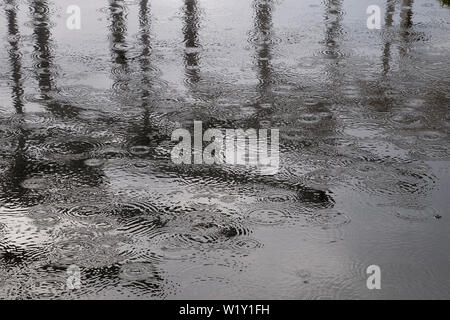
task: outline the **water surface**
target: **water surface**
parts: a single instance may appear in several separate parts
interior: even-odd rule
[[[137,0],[131,1],[5,0],[0,3],[0,229],[0,297],[11,299],[45,298],[208,299],[311,299],[450,298],[449,222],[450,152],[450,8],[437,0],[227,0]],[[171,132],[179,127],[191,128],[194,120],[202,121],[205,128],[267,128],[280,130],[280,173],[265,177],[250,169],[237,166],[179,166],[171,163]],[[375,264],[382,268],[382,290],[366,289],[366,267]],[[374,3],[382,8],[382,30],[368,30],[366,8]],[[82,11],[81,30],[68,30],[66,7],[77,3]],[[73,264],[81,269],[81,289],[68,290],[66,269]]]

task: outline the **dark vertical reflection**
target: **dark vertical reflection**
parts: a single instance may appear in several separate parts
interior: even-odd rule
[[[200,62],[200,55],[199,50],[200,46],[199,41],[199,34],[198,36],[200,22],[199,11],[197,0],[185,0],[184,7],[184,22],[183,31],[185,47],[184,60],[187,82],[191,84],[195,84],[199,82],[200,78],[200,72],[199,68]]]
[[[400,45],[399,52],[401,56],[405,56],[408,51],[410,40],[410,30],[413,24],[412,19],[413,13],[412,8],[413,4],[413,0],[402,0],[400,16],[400,20],[401,34],[402,44]]]
[[[390,69],[391,53],[391,41],[386,40],[384,44],[383,53],[383,57],[382,61],[383,65],[383,75],[387,75]],[[393,16],[395,12],[395,10],[396,0],[387,0],[385,19],[385,27],[389,27],[388,28],[392,27],[393,23]]]
[[[386,6],[384,30],[383,38],[384,43],[382,49],[382,55],[381,60],[382,64],[381,79],[377,79],[376,91],[377,95],[373,98],[369,99],[371,104],[376,107],[376,111],[385,112],[391,106],[393,102],[391,97],[386,94],[392,87],[392,84],[388,76],[391,69],[392,53],[392,32],[391,28],[393,25],[394,20],[393,20],[396,8],[397,0],[387,0]]]
[[[259,84],[259,103],[271,103],[273,99],[272,93],[273,69],[271,64],[272,54],[273,38],[272,40],[273,30],[272,14],[273,8],[273,1],[269,0],[256,0],[253,4],[255,12],[255,20],[254,24],[255,32],[254,36],[252,40],[255,48],[255,59],[257,68]]]
[[[137,94],[140,94],[138,98],[140,102],[140,106],[143,111],[142,117],[140,117],[133,122],[128,137],[128,143],[129,147],[138,147],[151,148],[155,147],[167,137],[162,137],[158,131],[158,127],[152,122],[152,116],[156,105],[153,101],[158,100],[158,80],[158,70],[153,63],[152,50],[153,52],[151,31],[152,17],[150,7],[150,2],[147,0],[141,0],[139,3],[139,25],[138,40],[141,51],[138,58],[140,73],[140,82],[138,86]],[[144,154],[141,156],[147,156],[148,154]],[[153,154],[149,150],[149,154]]]
[[[18,202],[23,206],[32,206],[39,203],[45,196],[41,193],[35,192],[33,188],[29,188],[23,185],[30,178],[37,178],[40,183],[45,184],[44,179],[47,175],[59,173],[63,176],[71,176],[75,172],[80,172],[80,168],[84,166],[83,159],[75,159],[69,162],[51,163],[48,159],[44,160],[33,157],[29,150],[31,145],[37,149],[42,149],[42,144],[58,137],[48,134],[43,127],[34,132],[33,126],[27,128],[21,122],[16,124],[19,128],[14,145],[15,149],[11,157],[11,165],[2,182],[3,194],[11,203]],[[58,101],[51,95],[57,91],[54,79],[52,47],[48,2],[43,0],[34,0],[30,5],[32,15],[33,37],[35,42],[33,55],[34,61],[33,69],[36,75],[41,96],[44,104],[52,113],[62,116],[73,116],[78,108],[72,106],[68,103]],[[16,39],[12,50],[18,50],[13,58],[19,58],[18,43],[19,36],[17,26],[15,22],[16,12],[16,6],[9,6],[8,18],[8,30],[13,33],[9,39]],[[95,170],[86,169],[79,175],[83,182],[95,184],[101,181],[101,174]],[[22,101],[22,91],[18,84],[20,84],[20,59],[16,59],[17,64],[14,68],[13,76],[18,81],[13,83],[13,92],[17,92],[17,100]],[[79,146],[78,141],[73,140],[64,145],[68,150],[78,154],[82,153],[86,150]],[[63,138],[71,139],[70,135]],[[22,102],[16,108],[22,107]],[[55,156],[59,150],[54,150]],[[42,184],[43,188],[48,187]]]
[[[150,41],[150,30],[149,5],[148,0],[141,0],[140,3],[139,17],[140,33],[140,41],[142,50],[140,58],[140,64],[142,75],[142,80],[143,90],[141,98],[143,102],[143,107],[147,107],[150,96],[150,92],[148,88],[151,86],[151,81],[149,73],[151,69],[150,66],[151,61],[150,60],[152,49]]]
[[[143,127],[141,139],[144,143],[149,139],[145,135],[150,125],[150,112],[148,108],[149,106],[150,93],[151,81],[149,73],[150,71],[150,58],[152,49],[150,39],[150,28],[149,5],[148,0],[141,0],[140,5],[139,18],[140,28],[140,32],[141,36],[140,39],[142,50],[140,59],[140,63],[142,75],[142,81],[143,89],[141,98],[142,100],[142,107],[144,108],[143,121]]]
[[[111,35],[111,51],[113,62],[119,65],[127,66],[126,45],[126,41],[125,36],[127,31],[125,11],[125,5],[123,0],[110,0],[110,13],[111,23],[110,27]]]
[[[53,63],[54,58],[53,55],[54,46],[50,29],[51,25],[49,16],[50,12],[47,0],[34,0],[31,4],[33,31],[33,36],[35,41],[34,48],[34,67],[41,96],[50,112],[56,115],[64,117],[68,116],[71,117],[78,115],[79,109],[68,102],[58,101],[52,97],[52,93],[56,93],[58,91],[55,83],[56,69]]]
[[[401,21],[400,23],[402,28],[409,29],[412,25],[412,21],[413,11],[412,13],[413,0],[402,0],[402,7],[400,15]]]
[[[127,9],[124,0],[109,0],[110,20],[109,33],[111,61],[112,62],[111,73],[111,77],[113,81],[112,88],[116,94],[117,98],[122,99],[129,96],[129,83],[130,77],[129,64],[129,60],[127,56],[129,48],[126,41],[127,29]]]
[[[38,79],[39,88],[40,88],[43,99],[49,99],[49,94],[54,87],[54,79],[52,73],[52,62],[53,58],[51,50],[52,45],[51,41],[50,22],[48,15],[49,11],[47,0],[34,0],[31,5],[33,24],[34,29],[33,33],[35,40],[35,67]]]
[[[343,0],[324,0],[325,10],[323,17],[325,28],[323,44],[324,46],[321,56],[324,62],[324,67],[329,81],[324,82],[326,87],[320,89],[324,91],[333,99],[344,100],[342,89],[345,83],[346,71],[346,66],[343,54],[341,50],[341,45],[343,30],[343,18],[344,14],[343,5]],[[332,116],[328,119],[324,119],[318,123],[318,125],[312,127],[313,133],[316,137],[320,136],[323,138],[329,134],[333,135],[335,131],[335,123]],[[309,112],[314,114],[318,112],[323,112],[327,114],[331,114],[327,103],[318,103],[307,108]]]
[[[324,17],[325,21],[326,30],[325,35],[325,44],[327,49],[330,50],[331,57],[335,57],[339,55],[340,51],[339,50],[340,47],[338,41],[339,36],[342,34],[342,13],[343,15],[342,6],[342,0],[326,0],[325,3],[326,9]]]
[[[150,110],[154,92],[152,89],[153,78],[151,74],[152,67],[151,62],[152,47],[151,44],[151,17],[149,7],[149,0],[141,0],[139,6],[139,40],[141,48],[141,51],[139,59],[139,63],[142,77],[141,82],[141,106],[143,109],[142,125],[133,128],[133,132],[135,136],[132,140],[132,144],[137,145],[142,145],[147,146],[149,142],[148,134],[151,130],[150,119]]]
[[[19,44],[20,36],[17,21],[17,6],[14,0],[8,0],[7,3],[6,15],[7,19],[9,44],[10,44],[9,53],[9,58],[12,69],[12,95],[14,107],[17,114],[23,114],[23,93],[21,69],[21,61],[22,56],[19,49]],[[20,125],[20,131],[17,136],[17,140],[10,167],[2,182],[3,195],[11,201],[15,198],[21,199],[26,193],[26,190],[21,187],[21,184],[27,175],[27,168],[28,164],[25,150],[27,138],[27,133]]]
[[[340,0],[327,0],[324,2],[325,6],[324,23],[325,21],[325,37],[324,41],[325,47],[325,51],[323,56],[331,61],[327,65],[327,71],[332,80],[334,89],[337,89],[337,86],[341,85],[344,74],[341,64],[343,55],[342,54],[339,41],[343,31],[342,25],[343,13],[342,5],[344,1]]]
[[[6,3],[10,9],[6,9],[6,14],[8,26],[8,35],[10,48],[9,51],[9,59],[11,66],[11,70],[12,74],[11,79],[13,84],[12,89],[12,98],[15,110],[19,114],[23,113],[23,101],[22,97],[24,92],[22,84],[21,66],[22,64],[22,56],[19,50],[19,39],[20,41],[19,31],[17,23],[17,14],[16,12],[17,8],[14,0],[7,0]]]

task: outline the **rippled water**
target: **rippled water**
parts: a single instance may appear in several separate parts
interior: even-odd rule
[[[0,298],[308,298],[450,298],[450,218],[449,214],[450,160],[450,8],[438,0],[227,0],[143,0],[139,1],[7,0],[0,2],[0,174]],[[170,160],[172,130],[181,126],[190,127],[195,119],[203,121],[205,127],[280,129],[281,168],[277,175],[263,176],[236,166],[177,166]],[[366,289],[366,268],[374,263],[382,269],[382,290]],[[382,30],[368,30],[366,8],[373,3],[382,7]],[[66,7],[78,3],[82,11],[82,30],[68,30]],[[71,264],[81,268],[81,289],[66,289],[67,269]]]

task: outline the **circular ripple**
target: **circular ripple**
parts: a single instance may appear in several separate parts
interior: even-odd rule
[[[294,203],[299,201],[299,199],[297,195],[293,194],[283,194],[279,193],[281,194],[272,194],[262,198],[260,201],[264,203],[264,202],[277,203]]]
[[[147,169],[144,171],[148,171],[147,170],[151,164],[150,162],[146,161],[136,161],[131,164],[135,167],[133,168],[140,169]]]
[[[163,234],[155,237],[156,244],[162,256],[167,256],[176,259],[192,255],[192,250],[201,251],[205,251],[216,250],[220,248],[228,247],[229,243],[242,236],[247,236],[251,231],[238,221],[214,212],[182,212],[172,220],[168,220],[165,226],[164,230],[170,230],[171,234]]]
[[[87,86],[77,85],[75,86],[71,85],[73,86],[62,87],[58,87],[58,97],[60,97],[62,101],[63,100],[67,100],[75,98],[77,98],[77,99],[91,95],[94,91],[94,88]]]
[[[258,249],[263,248],[263,244],[256,239],[248,237],[239,237],[230,242],[230,247],[233,249],[239,252],[249,253],[253,251]]]
[[[95,245],[92,239],[85,239],[79,235],[69,239],[56,242],[53,246],[51,255],[55,262],[68,265],[73,264],[78,264],[81,262],[89,261],[94,253],[95,251]]]
[[[128,217],[123,221],[118,229],[120,232],[124,232],[128,235],[135,237],[142,236],[148,239],[154,237],[160,232],[160,228],[164,227],[165,221],[161,216],[149,215],[141,216]]]
[[[15,115],[11,117],[11,121],[18,123],[20,123],[23,128],[30,130],[47,129],[52,126],[55,122],[55,118],[50,114],[42,112],[35,112],[31,113],[27,113],[22,115]]]
[[[428,131],[423,131],[419,134],[419,138],[422,140],[427,141],[438,141],[438,140],[446,138],[446,135],[438,131],[426,130]]]
[[[105,205],[95,204],[81,204],[83,205],[78,205],[70,208],[64,211],[65,214],[71,217],[80,218],[91,218],[95,217],[104,216],[105,215],[107,211],[107,207]]]
[[[158,208],[153,204],[149,202],[143,200],[143,201],[130,202],[118,203],[114,205],[110,211],[112,215],[121,217],[122,218],[128,218],[145,215],[153,215],[159,213]]]
[[[80,138],[76,139],[72,138],[57,140],[46,143],[41,146],[42,150],[41,152],[44,158],[46,158],[49,160],[81,160],[85,159],[90,158],[90,154],[94,152],[103,148],[103,144],[101,142],[93,140],[89,138]]]
[[[59,278],[55,277],[53,279],[47,276],[48,277],[36,279],[32,281],[27,289],[27,295],[32,299],[48,299],[52,298],[54,299],[62,296],[66,289],[66,282],[64,278]]]
[[[327,59],[333,60],[342,58],[348,55],[338,50],[326,49],[325,50],[321,50],[316,54],[320,57]]]
[[[212,222],[200,222],[192,225],[190,232],[180,235],[183,241],[193,242],[201,244],[217,244],[222,242],[227,241],[232,238],[248,232],[246,229],[242,229],[240,226],[226,225],[220,225],[216,223]]]
[[[183,241],[180,240],[178,234],[170,233],[161,233],[151,239],[152,249],[157,255],[161,257],[165,260],[175,260],[186,261],[190,259],[194,258],[197,252],[197,248],[188,245]]]
[[[51,252],[51,258],[55,263],[62,264],[74,264],[87,267],[100,267],[120,262],[121,258],[117,249],[122,240],[122,237],[116,236],[109,236],[90,227],[75,227],[71,229],[60,230],[60,240],[54,243]]]
[[[282,224],[289,219],[289,214],[284,210],[273,208],[261,208],[259,209],[255,209],[250,211],[246,214],[246,218],[252,223],[265,226],[278,225]]]
[[[424,222],[432,219],[436,217],[437,215],[436,211],[434,208],[428,207],[403,207],[394,210],[394,215],[398,218],[405,221],[412,222]]]
[[[306,221],[312,225],[312,226],[319,227],[323,229],[333,229],[342,227],[350,223],[351,219],[343,213],[332,210],[322,210],[319,212],[311,215],[307,217]]]
[[[39,205],[29,209],[28,212],[29,216],[34,219],[34,223],[35,223],[40,226],[47,227],[54,227],[60,222],[61,218],[58,214],[57,210],[49,206]]]
[[[142,281],[153,280],[159,278],[157,271],[153,264],[146,262],[133,262],[122,265],[120,270],[119,277],[122,279],[129,281]]]
[[[389,196],[402,196],[416,194],[425,194],[434,188],[436,177],[424,172],[428,169],[414,166],[409,167],[397,168],[376,163],[363,163],[355,167],[355,173],[351,174],[352,178],[351,187],[357,190],[374,195]]]
[[[190,247],[216,247],[228,242],[235,237],[248,235],[251,232],[247,228],[238,221],[225,216],[219,212],[200,211],[196,212],[191,212],[183,213],[167,223],[166,227],[176,232],[175,239],[185,246]]]
[[[402,127],[411,128],[417,128],[421,126],[422,126],[422,117],[413,109],[409,109],[411,110],[404,110],[403,109],[401,113],[394,114],[390,119],[394,124],[395,125],[401,125]]]

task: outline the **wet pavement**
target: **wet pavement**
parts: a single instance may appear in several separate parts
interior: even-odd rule
[[[450,165],[450,7],[437,0],[227,0],[143,0],[139,1],[5,0],[0,3],[0,171],[0,298],[226,299],[311,299],[450,298],[450,222],[449,209]],[[280,129],[280,171],[274,175],[262,175],[251,168],[228,165],[175,165],[171,159],[171,134],[177,127],[192,128],[194,120],[202,121],[205,128]],[[367,266],[379,265],[382,273],[382,290],[367,290]],[[381,30],[368,30],[366,8],[372,4],[382,7]],[[81,30],[68,29],[66,8],[75,3],[81,7]],[[80,269],[81,288],[67,289],[68,267],[75,265]]]

